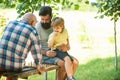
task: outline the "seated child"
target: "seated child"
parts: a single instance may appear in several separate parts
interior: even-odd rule
[[[73,68],[72,64],[72,60],[73,62],[71,55],[70,57],[67,51],[71,48],[70,47],[69,42],[67,29],[65,29],[64,22],[63,18],[59,17],[57,17],[53,19],[51,23],[52,29],[53,27],[53,31],[49,36],[48,42],[48,46],[52,51],[53,49],[56,53],[56,56],[60,58],[65,61],[65,68],[67,73],[68,79],[69,80],[75,80],[72,74],[73,69],[72,66]],[[66,46],[64,48],[66,49],[60,50],[58,49],[59,45],[60,47],[62,45]]]

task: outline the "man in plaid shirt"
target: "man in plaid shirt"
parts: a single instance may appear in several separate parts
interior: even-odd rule
[[[3,35],[0,41],[0,76],[2,75],[2,71],[17,71],[21,69],[21,68],[25,66],[23,65],[26,63],[24,63],[28,53],[30,52],[28,51],[31,51],[33,58],[36,64],[37,68],[37,69],[40,73],[42,70],[40,69],[41,59],[42,58],[40,52],[40,41],[38,37],[38,34],[36,30],[33,26],[35,26],[35,25],[37,21],[37,20],[34,14],[32,13],[26,13],[23,17],[21,21],[16,21],[18,20],[12,21],[10,21],[8,25],[6,27]],[[13,80],[13,77],[8,77],[7,80]]]

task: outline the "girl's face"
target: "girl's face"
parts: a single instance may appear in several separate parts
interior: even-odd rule
[[[57,32],[61,33],[63,30],[63,25],[60,26],[59,24],[58,26],[54,26],[53,29],[56,33]]]

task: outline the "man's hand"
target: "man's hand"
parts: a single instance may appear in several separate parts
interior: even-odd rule
[[[37,65],[37,71],[40,73],[38,74],[43,74],[45,71],[44,67],[43,67],[39,65],[38,67]]]
[[[46,56],[51,57],[55,57],[56,56],[56,52],[51,50],[50,50],[46,52]]]
[[[61,44],[63,45],[58,46],[57,49],[59,49],[61,51],[65,52],[69,50],[70,49],[69,45]]]

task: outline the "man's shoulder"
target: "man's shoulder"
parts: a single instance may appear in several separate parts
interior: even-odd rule
[[[10,23],[14,24],[17,23],[18,25],[19,21],[17,20],[11,20],[13,21],[9,21],[9,25]]]

